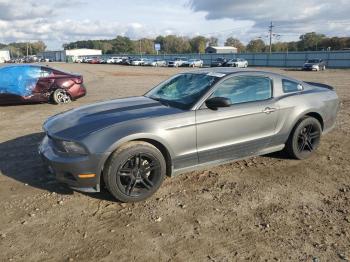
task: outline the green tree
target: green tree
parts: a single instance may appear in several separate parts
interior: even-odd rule
[[[184,37],[180,37],[175,35],[168,35],[166,36],[165,36],[163,44],[164,52],[169,53],[188,53],[191,51],[191,47],[189,41],[189,39]]]
[[[254,39],[256,40],[252,40],[248,43],[247,48],[247,50],[251,52],[264,52],[266,47],[266,46],[263,40],[259,39]]]
[[[112,40],[113,49],[113,53],[134,53],[135,51],[133,43],[128,37],[121,36],[117,36],[116,38]]]
[[[288,49],[288,43],[284,42],[276,42],[278,43],[273,43],[272,46],[272,51],[275,52],[286,52]]]
[[[190,40],[191,50],[192,52],[197,53],[203,53],[205,52],[206,44],[208,40],[208,39],[204,38],[206,37],[200,36],[196,36],[198,37],[195,37]]]
[[[299,47],[304,50],[306,51],[310,51],[314,50],[314,51],[318,50],[318,46],[320,45],[322,41],[325,37],[326,36],[322,34],[318,34],[314,32],[309,32],[311,33],[307,33],[300,36]]]
[[[287,43],[288,51],[296,51],[300,50],[298,48],[298,42],[294,41],[290,42]]]
[[[138,53],[140,53],[140,50],[144,55],[144,53],[149,54],[153,54],[155,53],[154,44],[155,43],[153,39],[141,38],[143,39],[135,40],[134,43],[134,50]]]
[[[247,49],[246,48],[242,42],[238,39],[232,37],[228,37],[230,38],[227,38],[224,45],[227,46],[232,46],[237,48],[238,50],[238,52],[243,52]]]

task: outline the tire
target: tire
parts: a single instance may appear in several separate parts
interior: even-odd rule
[[[111,155],[106,164],[103,178],[108,191],[118,200],[122,202],[136,202],[144,200],[154,194],[160,187],[166,175],[166,162],[161,152],[154,146],[148,143],[140,141],[133,141],[122,146]]]
[[[60,88],[58,88],[52,93],[51,98],[52,96],[52,101],[56,104],[66,104],[71,102],[71,98],[68,93],[64,90]]]
[[[316,119],[312,117],[306,116],[298,122],[292,131],[287,141],[285,150],[288,155],[293,158],[301,160],[310,157],[312,154],[318,147],[321,139],[322,129],[320,122]]]

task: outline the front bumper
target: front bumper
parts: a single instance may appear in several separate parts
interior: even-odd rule
[[[101,171],[99,165],[102,159],[104,159],[104,154],[98,154],[83,156],[75,157],[63,156],[57,153],[54,149],[52,144],[46,135],[39,147],[39,153],[43,161],[48,168],[51,173],[55,174],[57,180],[68,185],[72,188],[80,191],[87,192],[100,192],[100,175]],[[82,174],[97,174],[92,178],[80,178],[79,175]]]
[[[302,69],[305,71],[318,71],[319,69],[320,68],[312,67],[303,67]]]

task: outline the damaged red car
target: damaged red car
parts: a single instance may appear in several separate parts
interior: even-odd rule
[[[30,103],[36,103],[51,102],[57,104],[61,104],[68,103],[82,96],[86,95],[86,90],[83,84],[83,79],[82,75],[64,72],[50,67],[38,65],[13,65],[11,66],[0,67],[0,105],[4,105]]]

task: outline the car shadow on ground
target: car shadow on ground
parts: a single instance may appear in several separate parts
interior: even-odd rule
[[[284,151],[277,151],[279,152],[268,153],[270,154],[261,155],[261,157],[268,158],[278,159],[283,160],[291,160],[291,157]]]
[[[300,68],[285,68],[281,70],[285,71],[302,71],[302,69]]]
[[[61,183],[56,180],[55,175],[50,173],[44,164],[38,152],[39,145],[45,134],[43,132],[39,132],[20,137],[0,143],[0,174],[6,176],[29,186],[64,195],[71,195],[74,191],[66,185]],[[104,200],[116,202],[116,200],[107,190],[102,184],[100,193],[83,193],[84,195],[101,200]]]
[[[56,181],[55,176],[49,173],[42,161],[38,151],[38,147],[44,136],[44,132],[39,132],[20,137],[0,143],[0,172],[2,174],[29,186],[30,186],[61,194],[71,194],[74,192],[66,186]]]

